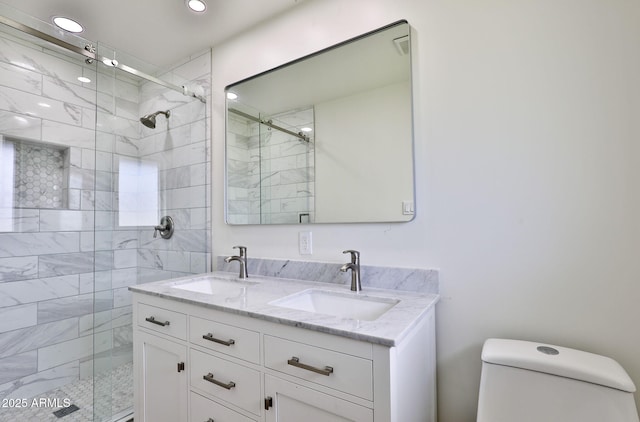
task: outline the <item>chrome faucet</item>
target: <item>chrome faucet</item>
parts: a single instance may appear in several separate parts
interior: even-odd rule
[[[237,261],[240,263],[239,276],[240,279],[244,279],[248,278],[247,265],[247,256],[246,252],[247,248],[243,246],[234,246],[233,249],[239,249],[239,256],[233,255],[235,256],[229,256],[224,259],[225,262],[228,263],[232,261]]]
[[[342,252],[347,255],[347,253],[351,254],[351,262],[344,264],[340,269],[340,271],[345,272],[351,269],[351,290],[358,292],[362,290],[360,275],[360,252],[353,250],[346,250]]]

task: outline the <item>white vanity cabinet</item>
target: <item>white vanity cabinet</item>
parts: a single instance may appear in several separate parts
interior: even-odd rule
[[[157,422],[189,421],[194,422],[345,422],[435,422],[435,329],[433,307],[412,326],[400,342],[393,347],[274,322],[177,300],[134,292],[134,317],[137,322],[134,332],[135,410],[136,421]]]
[[[184,331],[186,327],[186,315],[173,312],[163,308],[140,304],[138,316],[146,315],[141,320],[137,318],[137,326],[144,330],[136,330],[134,348],[135,363],[134,370],[134,388],[136,392],[136,421],[161,421],[188,422],[187,399],[187,376],[184,368],[187,357],[187,347],[184,341]],[[172,335],[177,333],[181,333],[177,338]]]

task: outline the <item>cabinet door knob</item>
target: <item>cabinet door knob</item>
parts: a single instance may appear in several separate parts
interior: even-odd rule
[[[264,402],[264,406],[265,410],[269,410],[273,405],[273,398],[269,396],[265,398]]]

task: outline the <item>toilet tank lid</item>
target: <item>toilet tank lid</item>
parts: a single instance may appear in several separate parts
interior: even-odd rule
[[[527,341],[500,339],[487,339],[482,350],[482,362],[531,370],[597,384],[632,393],[636,391],[635,385],[626,372],[615,360],[607,357],[573,349]]]

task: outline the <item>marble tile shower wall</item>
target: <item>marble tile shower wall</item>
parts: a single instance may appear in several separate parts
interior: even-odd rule
[[[131,285],[209,271],[211,258],[208,253],[209,197],[207,190],[211,173],[207,144],[209,140],[206,128],[209,115],[207,104],[152,83],[144,83],[128,90],[119,79],[111,78],[112,89],[116,94],[113,109],[98,113],[96,168],[96,265],[103,261],[111,263],[95,271],[96,297],[101,301],[112,302],[111,311],[96,314],[95,344],[107,346],[95,351],[93,365],[100,371],[132,361],[132,335],[131,294],[127,288]],[[157,167],[158,180],[141,189],[157,190],[159,214],[156,220],[147,221],[142,225],[128,226],[121,222],[119,214],[121,196],[118,190],[123,172],[119,170],[123,159],[149,163]],[[166,74],[157,76],[179,86],[186,85],[201,96],[209,93],[210,67],[210,50],[201,54],[189,58]],[[154,236],[154,227],[165,214],[171,216],[175,224],[175,234],[169,240]],[[155,129],[146,128],[139,121],[139,117],[159,110],[172,111],[169,120],[159,115]]]
[[[30,207],[3,209],[0,218],[0,374],[0,397],[31,397],[78,379],[91,366],[86,364],[94,349],[92,334],[94,310],[93,290],[94,250],[94,192],[96,99],[95,82],[83,85],[77,78],[84,75],[95,81],[96,73],[94,68],[77,59],[72,59],[3,34],[0,39],[0,134],[5,138],[48,144],[66,150],[69,167],[67,175],[68,199],[61,209]],[[96,351],[105,348],[112,342],[110,333],[96,344]],[[112,300],[97,302],[96,311],[107,310],[112,306]],[[111,266],[110,253],[100,257],[99,267]]]
[[[315,173],[314,168],[314,142],[306,143],[295,137],[274,129],[231,116],[228,137],[227,157],[228,167],[228,193],[229,208],[227,218],[231,224],[295,224],[314,220]],[[272,118],[275,124],[296,132],[303,126],[313,127],[313,109],[290,111]]]
[[[260,182],[258,138],[250,136],[252,126],[257,126],[238,116],[229,113],[226,144],[227,180],[227,199],[228,203],[227,216],[227,221],[232,224],[260,224],[259,206],[252,214],[251,204],[259,200],[259,186]]]
[[[137,145],[139,157],[159,164],[160,208],[163,215],[172,216],[176,229],[171,239],[153,238],[153,229],[147,227],[141,228],[138,233],[138,282],[142,283],[209,271],[211,267],[211,258],[208,252],[210,219],[208,210],[210,206],[210,195],[207,187],[210,183],[209,134],[207,129],[210,116],[209,101],[205,103],[148,82],[141,87],[140,104],[141,115],[161,110],[171,110],[170,118],[158,117],[156,129],[142,128],[142,136]],[[211,73],[211,51],[195,54],[160,77],[179,86],[184,85],[199,95],[209,98]]]
[[[314,162],[314,141],[307,143],[292,135],[273,129],[264,129],[263,125],[260,135],[254,132],[253,136],[260,136],[261,176],[261,196],[260,202],[262,223],[271,224],[294,224],[313,221],[314,213],[315,169]],[[305,109],[286,112],[272,117],[273,121],[280,126],[297,133],[303,127],[313,127],[313,109]]]
[[[0,134],[9,137],[67,147],[70,167],[68,176],[69,198],[65,209],[16,208],[0,213],[0,360],[0,397],[31,397],[92,374],[94,369],[131,361],[131,301],[127,287],[132,284],[209,269],[206,228],[208,224],[206,187],[210,172],[206,149],[208,112],[203,104],[196,101],[187,102],[179,93],[168,93],[119,75],[97,74],[95,69],[74,58],[69,58],[2,34],[0,43]],[[160,194],[167,213],[178,220],[174,239],[160,243],[150,227],[119,227],[118,222],[118,166],[120,157],[151,157],[162,163],[161,184],[168,188]],[[154,133],[142,131],[138,118],[156,105],[171,108],[174,113],[169,130],[160,126]],[[191,83],[208,82],[210,64],[207,53],[186,60],[180,67],[182,72],[196,74]],[[76,78],[83,74],[93,80],[99,79],[96,102],[96,83],[82,84]]]

